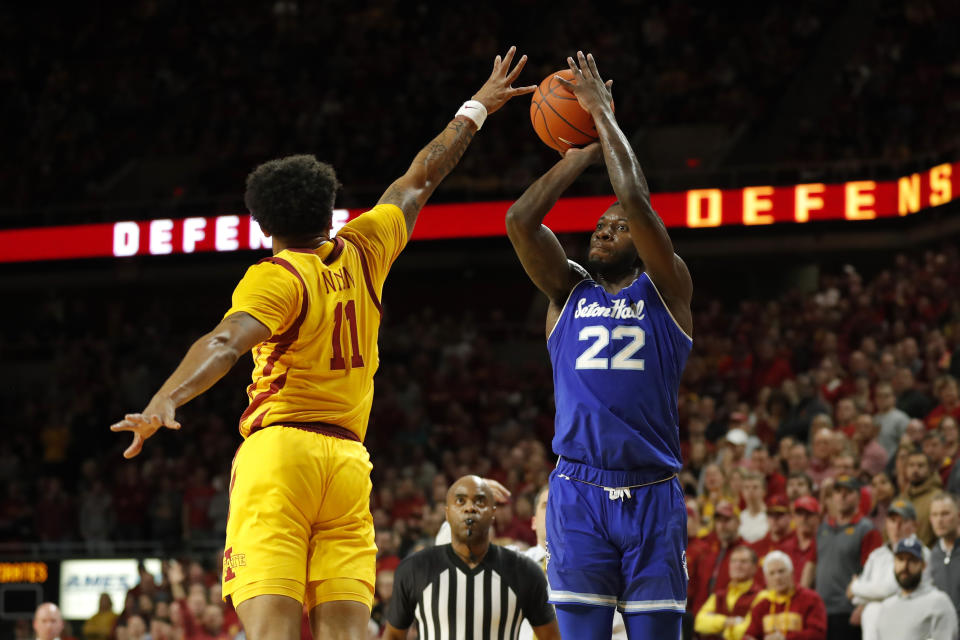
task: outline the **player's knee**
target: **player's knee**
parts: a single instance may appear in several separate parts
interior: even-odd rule
[[[237,613],[243,626],[247,640],[300,640],[303,617],[303,607],[300,602],[287,596],[271,595],[260,595],[240,602],[237,606]]]
[[[351,600],[330,601],[319,604],[311,610],[310,615],[311,627],[314,638],[322,638],[326,640],[354,640],[358,638],[365,638],[371,610],[365,603]]]

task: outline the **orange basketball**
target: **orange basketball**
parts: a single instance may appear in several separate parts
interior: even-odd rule
[[[532,123],[535,131],[542,141],[551,148],[564,152],[571,146],[581,146],[597,140],[598,134],[592,118],[579,104],[574,94],[560,84],[554,76],[557,75],[572,82],[573,74],[568,68],[546,76],[533,94],[530,113]],[[560,141],[560,137],[568,141],[569,145]]]

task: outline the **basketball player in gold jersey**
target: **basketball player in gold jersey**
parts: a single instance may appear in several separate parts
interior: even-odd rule
[[[314,638],[332,639],[365,638],[375,579],[374,531],[369,507],[371,463],[363,443],[372,402],[383,281],[407,241],[421,209],[438,185],[456,165],[485,118],[515,96],[533,92],[535,86],[513,87],[527,59],[523,55],[511,70],[516,50],[514,46],[502,57],[497,55],[489,79],[435,139],[419,152],[405,174],[394,182],[372,209],[346,224],[332,240],[328,234],[338,184],[333,168],[305,155],[270,161],[256,168],[247,179],[245,203],[265,234],[273,237],[273,255],[250,267],[234,291],[232,305],[218,326],[194,343],[180,364],[141,413],[127,415],[110,429],[133,432],[133,442],[123,455],[130,459],[140,452],[144,442],[161,428],[180,429],[174,410],[205,391],[229,371],[242,354],[253,349],[254,367],[249,406],[239,421],[244,441],[235,458],[231,474],[230,506],[223,566],[223,595],[232,598],[249,640],[299,640],[303,604],[309,609]]]

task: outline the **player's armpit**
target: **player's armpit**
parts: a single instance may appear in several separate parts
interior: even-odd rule
[[[535,226],[525,224],[519,216],[513,215],[510,210],[507,215],[506,222],[507,234],[525,271],[535,285],[557,306],[562,306],[573,287],[587,276],[581,267],[569,261],[558,239],[550,229],[538,222]]]
[[[533,627],[534,634],[538,640],[560,640],[561,637],[558,624],[556,618],[548,623],[537,627]]]
[[[407,637],[407,629],[402,630],[392,626],[390,623],[387,623],[385,628],[381,637],[388,640],[405,640]]]

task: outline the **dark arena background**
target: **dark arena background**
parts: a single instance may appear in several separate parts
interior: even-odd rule
[[[684,466],[680,476],[688,496],[691,583],[684,637],[716,637],[695,630],[697,593],[714,594],[693,570],[698,562],[722,562],[712,516],[722,500],[754,518],[755,497],[740,495],[746,478],[765,477],[763,501],[813,492],[824,522],[836,517],[835,476],[852,472],[863,485],[861,512],[886,537],[884,517],[898,495],[913,500],[926,546],[947,535],[931,530],[929,497],[908,473],[905,459],[914,448],[927,454],[931,487],[957,492],[960,349],[960,70],[960,4],[945,0],[866,0],[752,4],[644,0],[596,3],[497,3],[136,0],[128,3],[8,4],[0,9],[0,77],[5,115],[0,177],[0,396],[0,640],[31,640],[37,605],[56,602],[66,622],[62,640],[243,640],[237,613],[219,599],[230,470],[252,365],[248,355],[212,390],[177,411],[183,430],[159,432],[132,462],[122,458],[130,437],[107,429],[126,413],[140,411],[194,340],[220,322],[243,271],[270,251],[243,204],[244,177],[259,162],[305,152],[334,165],[344,186],[336,203],[335,228],[366,210],[488,77],[492,58],[514,44],[530,58],[518,84],[537,84],[579,50],[594,54],[603,77],[612,78],[616,115],[648,177],[654,202],[693,278],[694,343],[678,398]],[[531,285],[505,236],[504,215],[512,202],[560,157],[535,137],[524,95],[490,116],[459,164],[434,194],[384,287],[379,369],[369,430],[379,574],[370,636],[379,638],[398,560],[432,543],[442,523],[446,488],[465,473],[495,478],[513,493],[495,516],[495,539],[522,550],[536,544],[532,502],[553,468],[553,381],[544,341],[546,298]],[[615,198],[602,165],[577,180],[546,220],[574,260],[583,259],[594,221]],[[857,427],[858,416],[885,427],[892,415],[875,391],[890,382],[907,421],[878,465],[871,429]],[[787,478],[803,473],[812,479],[805,490],[785,488]],[[960,577],[947,593],[960,606]]]

